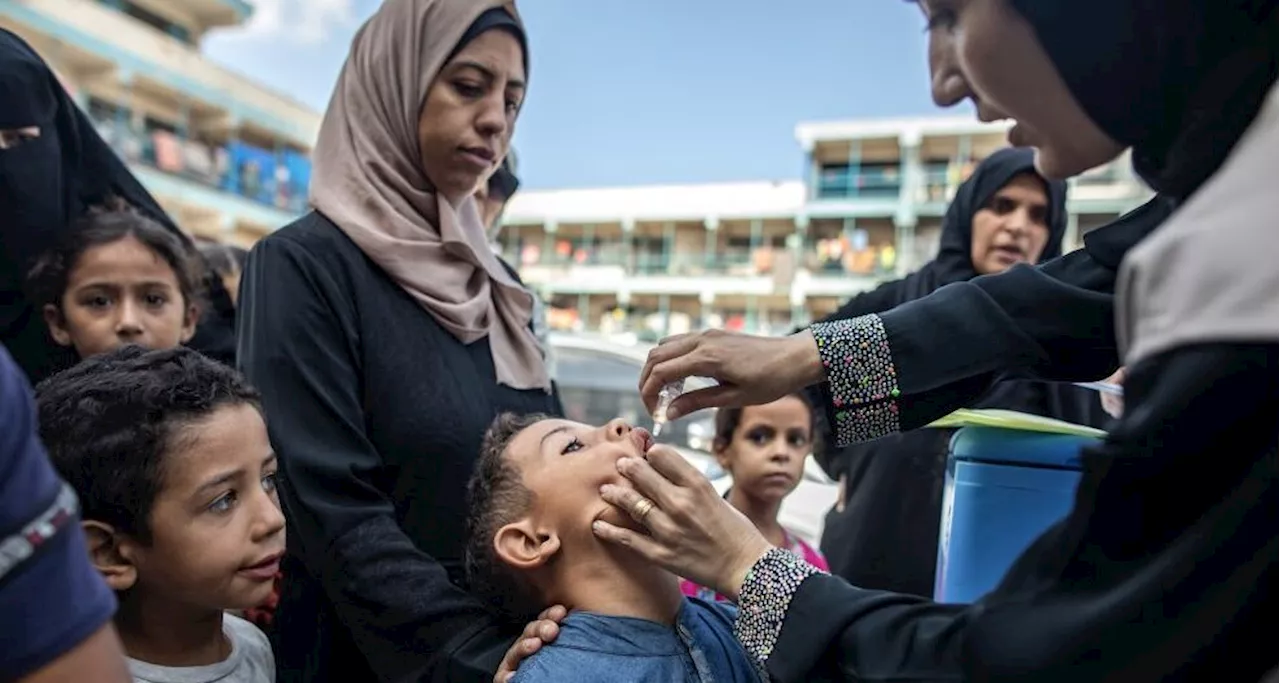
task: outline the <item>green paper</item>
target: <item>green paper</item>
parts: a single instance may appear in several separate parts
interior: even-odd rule
[[[960,409],[929,424],[928,427],[941,428],[958,428],[972,426],[999,428],[1035,432],[1101,438],[1106,436],[1106,431],[1051,418],[1011,410],[997,409]]]

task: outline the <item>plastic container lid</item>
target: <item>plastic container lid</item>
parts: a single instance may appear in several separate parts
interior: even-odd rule
[[[976,426],[959,429],[952,438],[950,451],[951,457],[959,460],[1079,469],[1081,465],[1081,448],[1099,442],[1098,438],[1077,435],[1055,434],[1021,430]]]

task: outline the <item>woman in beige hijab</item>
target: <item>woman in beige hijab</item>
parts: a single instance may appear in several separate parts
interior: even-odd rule
[[[560,412],[540,347],[530,327],[533,299],[493,255],[472,193],[503,161],[525,96],[528,60],[524,30],[512,4],[493,0],[387,0],[357,33],[326,113],[315,150],[310,213],[257,244],[243,272],[239,321],[240,364],[262,395],[282,476],[280,494],[289,522],[289,542],[274,633],[280,681],[488,680],[511,640],[489,618],[483,606],[462,589],[465,510],[464,490],[486,426],[499,412]]]

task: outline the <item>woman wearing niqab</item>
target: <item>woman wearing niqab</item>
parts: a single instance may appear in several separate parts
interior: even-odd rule
[[[51,341],[41,314],[24,295],[24,279],[35,259],[53,246],[87,208],[112,196],[120,197],[191,244],[190,238],[181,231],[99,135],[86,115],[79,109],[45,61],[18,36],[0,28],[0,127],[4,141],[0,148],[0,339],[33,383],[76,362],[74,352]],[[233,362],[234,342],[230,325],[206,316],[189,345],[223,362]],[[207,298],[218,303],[227,293],[210,273],[207,279]]]

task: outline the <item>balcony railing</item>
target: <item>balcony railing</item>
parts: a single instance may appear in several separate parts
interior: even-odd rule
[[[838,199],[871,198],[880,199],[897,197],[901,191],[902,183],[901,176],[896,168],[883,168],[859,169],[837,166],[823,169],[819,175],[817,191],[817,199]]]
[[[573,258],[558,254],[547,254],[539,248],[527,249],[507,244],[501,250],[502,257],[517,267],[560,267],[621,266],[631,275],[706,276],[753,277],[773,275],[779,256],[786,250],[775,248],[762,248],[754,250],[690,251],[661,252],[635,251],[628,256],[612,249],[586,253],[576,252]],[[856,250],[832,245],[839,240],[828,239],[809,243],[802,251],[800,265],[816,275],[892,276],[896,267],[896,251],[882,246]]]
[[[917,203],[944,203],[951,201],[958,183],[958,174],[953,174],[945,167],[939,168],[935,167],[931,168],[926,167],[922,175],[922,183],[917,196]]]
[[[307,205],[307,190],[310,174],[310,161],[303,155],[290,151],[275,153],[238,142],[223,146],[207,145],[163,130],[141,131],[126,121],[95,118],[95,126],[106,141],[128,162],[145,164],[165,173],[229,192],[267,206],[294,213],[305,212]]]

